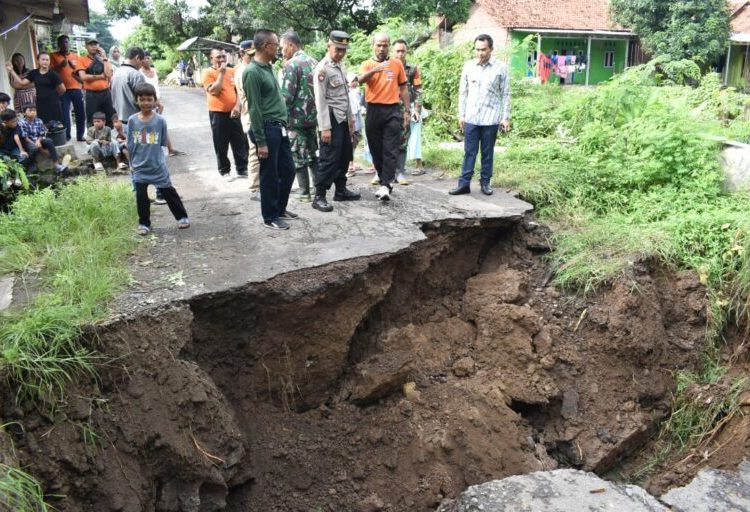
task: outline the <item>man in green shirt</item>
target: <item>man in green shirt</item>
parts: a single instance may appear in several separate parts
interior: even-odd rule
[[[255,144],[260,162],[260,178],[261,210],[264,226],[279,230],[290,229],[287,220],[299,217],[286,209],[295,175],[295,170],[287,128],[288,112],[271,64],[275,57],[279,46],[279,39],[275,32],[265,29],[259,29],[254,36],[256,52],[253,60],[244,71],[243,83],[251,121],[250,139]]]

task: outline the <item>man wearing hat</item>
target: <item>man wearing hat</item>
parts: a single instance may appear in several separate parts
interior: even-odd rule
[[[112,117],[115,112],[109,88],[109,81],[113,74],[113,69],[105,52],[100,46],[96,39],[90,39],[85,43],[88,54],[77,59],[76,74],[83,84],[83,88],[85,92],[85,105],[87,124],[93,125],[93,113],[102,112],[106,115],[106,125],[112,128]]]
[[[314,88],[318,127],[320,134],[320,158],[318,171],[315,175],[315,196],[312,205],[315,209],[324,212],[330,212],[334,208],[326,201],[326,192],[335,183],[335,192],[333,197],[334,201],[359,200],[360,194],[347,190],[347,168],[353,157],[352,136],[354,132],[354,116],[349,100],[349,88],[346,71],[342,62],[351,38],[345,31],[334,31],[330,33],[326,56],[319,62],[314,71]]]
[[[241,103],[240,118],[243,131],[247,135],[251,127],[247,98],[245,94],[243,82],[243,74],[255,53],[254,41],[252,39],[240,41],[239,46],[240,61],[235,67],[234,78],[234,82],[238,97],[239,102]],[[251,194],[251,199],[260,201],[259,182],[259,177],[260,165],[255,145],[249,143],[248,166],[248,177],[250,182],[249,187]]]

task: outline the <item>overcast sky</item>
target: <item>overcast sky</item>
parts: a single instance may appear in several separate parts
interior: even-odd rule
[[[137,27],[141,20],[137,17],[126,20],[119,20],[115,22],[110,26],[110,30],[114,37],[116,39],[121,42]],[[88,4],[91,10],[100,13],[105,13],[104,0],[89,0]],[[191,7],[192,10],[197,11],[198,8],[207,4],[207,0],[187,0],[187,4]]]

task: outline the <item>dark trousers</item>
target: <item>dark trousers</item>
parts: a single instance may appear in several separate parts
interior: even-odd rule
[[[373,162],[378,174],[381,184],[390,186],[395,180],[398,161],[398,156],[401,140],[403,120],[398,104],[388,105],[367,103],[366,131],[367,139]]]
[[[135,182],[136,200],[139,219],[139,224],[147,227],[151,227],[150,216],[150,202],[147,191],[149,183]],[[176,220],[179,220],[188,216],[183,204],[175,188],[170,186],[165,188],[157,188],[157,192],[161,192],[162,196],[166,201],[169,208]]]
[[[28,157],[22,157],[20,151],[16,146],[12,149],[0,149],[0,157],[4,157],[9,158],[15,160],[21,164],[21,165],[26,166],[29,162]]]
[[[343,190],[347,182],[346,172],[352,159],[353,151],[349,129],[348,120],[338,123],[331,113],[331,139],[329,144],[320,143],[320,155],[318,169],[314,176],[314,183],[316,190],[316,194],[321,195],[335,183],[337,190]]]
[[[220,174],[224,175],[230,173],[231,165],[227,155],[228,150],[230,143],[232,150],[237,174],[242,175],[246,175],[248,166],[248,153],[249,149],[247,139],[243,131],[240,118],[232,118],[229,112],[223,112],[209,111],[209,115],[215,153],[217,161],[217,166]]]
[[[260,181],[261,211],[264,222],[271,222],[277,220],[286,210],[292,185],[295,177],[295,168],[288,136],[282,135],[282,125],[273,123],[264,123],[264,131],[269,157],[260,159]],[[249,133],[255,145],[252,129]]]
[[[458,183],[461,186],[469,185],[473,176],[476,159],[479,147],[481,143],[481,163],[480,184],[489,184],[492,177],[493,170],[494,147],[497,136],[499,125],[494,125],[482,126],[466,123],[464,129],[465,134],[464,145],[465,154],[462,167],[462,173]]]
[[[66,91],[60,98],[63,120],[63,124],[65,127],[67,139],[71,139],[71,123],[70,108],[72,104],[75,113],[76,127],[76,138],[81,140],[85,137],[86,119],[86,113],[83,98],[83,94],[81,89],[71,89]],[[127,119],[123,121],[127,124]]]
[[[55,146],[53,142],[50,138],[41,138],[42,147],[48,151],[50,159],[56,162],[59,160],[59,157]],[[34,144],[24,143],[26,151],[29,155],[29,161],[34,162],[37,155],[41,150]]]
[[[112,116],[116,114],[109,89],[101,91],[95,91],[87,90],[85,103],[86,117],[88,125],[93,125],[93,115],[98,112],[102,112],[106,115],[105,125],[112,128]],[[128,120],[124,120],[125,124]]]

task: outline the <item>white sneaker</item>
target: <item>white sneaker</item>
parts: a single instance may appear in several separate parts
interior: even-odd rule
[[[396,182],[400,185],[409,185],[409,182],[404,173],[399,173],[396,177]]]
[[[104,167],[102,163],[100,162],[95,162],[94,165],[94,169],[97,171],[103,171],[104,169]]]
[[[236,179],[248,179],[248,175],[246,174],[237,174],[235,178]]]
[[[372,179],[371,184],[372,185],[380,185],[380,179],[377,175]]]
[[[235,180],[234,176],[230,175],[230,173],[226,173],[221,175],[222,179],[227,182],[231,182]]]
[[[380,186],[377,191],[376,193],[376,197],[382,201],[389,201],[390,199],[390,191],[388,187],[386,186]]]

